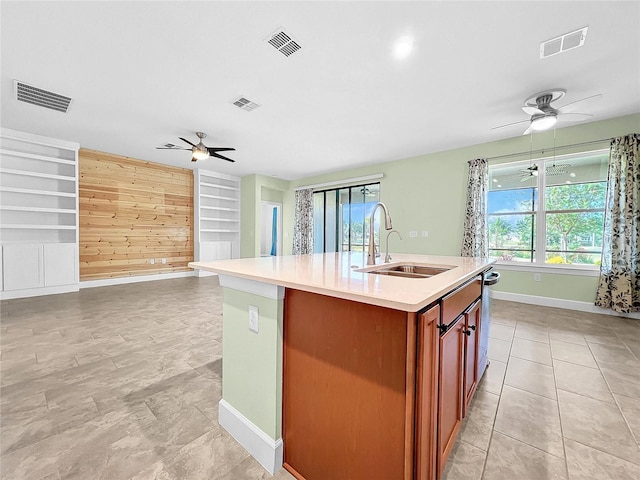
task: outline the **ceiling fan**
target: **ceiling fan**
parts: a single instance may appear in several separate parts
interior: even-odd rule
[[[195,144],[188,140],[182,137],[178,138],[193,147],[189,148],[185,148],[169,143],[166,144],[160,147],[155,147],[158,149],[183,150],[190,150],[192,153],[192,161],[202,160],[206,159],[210,156],[222,159],[230,162],[234,162],[236,161],[219,154],[218,152],[227,151],[235,151],[235,148],[208,147],[203,144],[203,139],[206,138],[206,134],[202,132],[196,132],[196,135],[199,139],[199,143]]]
[[[557,164],[554,162],[553,164],[545,168],[545,176],[557,176],[569,174],[569,169],[572,165],[568,163]],[[523,182],[530,180],[538,175],[539,166],[535,163],[524,169],[519,170],[521,179],[520,181]]]
[[[525,99],[522,109],[526,114],[530,115],[530,119],[498,126],[491,129],[494,130],[529,123],[529,127],[523,132],[523,136],[534,131],[539,131],[546,130],[552,127],[559,121],[580,121],[592,116],[592,114],[582,113],[578,113],[573,111],[577,104],[590,100],[600,99],[602,94],[593,95],[564,105],[560,107],[553,107],[552,103],[558,101],[566,94],[566,90],[562,89],[555,89],[538,93]]]

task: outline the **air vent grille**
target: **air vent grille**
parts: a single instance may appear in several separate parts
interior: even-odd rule
[[[540,58],[546,58],[583,46],[585,41],[588,29],[588,26],[580,29],[560,36],[544,42],[540,44]]]
[[[256,109],[260,107],[260,105],[247,99],[243,97],[239,97],[239,98],[233,101],[232,103],[238,107],[246,111],[251,111]]]
[[[65,113],[67,112],[70,103],[72,99],[68,97],[48,91],[32,86],[16,80],[15,83],[15,91],[17,100]]]
[[[282,29],[279,29],[267,39],[267,42],[275,48],[284,55],[288,57],[296,52],[301,49],[300,44],[294,40],[291,36]]]

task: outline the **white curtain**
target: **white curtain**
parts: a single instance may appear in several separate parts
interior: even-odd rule
[[[475,159],[469,161],[469,170],[466,209],[464,223],[463,241],[461,251],[461,256],[472,257],[488,257],[487,228],[486,216],[487,212],[488,170],[488,163],[486,159]]]
[[[596,296],[595,305],[623,313],[640,312],[640,134],[632,134],[612,140],[609,161],[602,257],[599,284]]]
[[[313,253],[313,189],[295,190],[294,236],[292,253],[295,255]]]

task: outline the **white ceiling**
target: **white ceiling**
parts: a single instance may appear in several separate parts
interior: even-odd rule
[[[519,108],[527,96],[556,86],[568,90],[561,104],[602,92],[603,99],[587,105],[594,121],[640,112],[640,1],[414,2],[266,2],[19,2],[1,1],[1,126],[78,142],[84,147],[187,168],[199,167],[242,176],[254,173],[293,179],[517,136],[527,125],[492,131],[493,126],[528,119]],[[211,158],[194,164],[188,151],[155,150],[164,143],[180,144],[179,135],[194,141],[197,129],[208,133],[207,146],[235,147],[234,164]],[[74,98],[67,114],[16,101],[13,79]],[[585,46],[541,61],[539,43],[589,25]],[[284,27],[303,47],[288,59],[264,41],[280,27]],[[416,47],[408,59],[399,62],[392,54],[394,42],[403,35],[412,36]],[[231,104],[241,94],[262,107],[247,113]]]

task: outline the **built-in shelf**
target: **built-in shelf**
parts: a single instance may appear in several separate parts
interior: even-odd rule
[[[207,221],[226,222],[233,222],[237,223],[240,221],[237,219],[222,218],[206,217],[202,217],[201,215],[200,220],[203,221]]]
[[[0,154],[9,156],[13,156],[43,161],[56,163],[70,165],[76,165],[76,160],[72,160],[60,158],[38,154],[19,151],[4,149],[0,149]]]
[[[0,205],[0,210],[11,211],[37,212],[50,213],[77,214],[75,209],[56,208],[38,207],[22,206]]]
[[[216,195],[202,194],[199,196],[202,198],[220,199],[221,200],[239,202],[239,199],[237,198],[225,196]]]
[[[60,225],[24,224],[1,224],[0,228],[5,229],[19,229],[40,230],[38,229],[47,230],[75,230],[77,226],[73,225]]]
[[[10,174],[41,178],[75,182],[77,178],[68,176],[43,173],[31,171],[11,169],[0,168],[0,174]]]
[[[214,206],[200,206],[201,211],[202,210],[213,210],[222,211],[235,212],[239,212],[240,210],[235,208],[231,208]]]
[[[194,173],[194,189],[195,197],[194,202],[196,250],[196,260],[203,261],[233,258],[239,258],[240,242],[240,178],[229,175],[197,169]],[[203,274],[200,270],[199,275]]]
[[[78,195],[75,193],[61,192],[57,191],[39,190],[21,188],[7,187],[0,187],[0,192],[15,193],[21,193],[35,195],[55,196],[60,197],[66,197],[73,198]]]
[[[2,236],[1,254],[2,258],[1,276],[3,280],[0,298],[5,299],[78,290],[79,279],[78,262],[78,144],[13,130],[1,128],[2,146],[0,153],[0,191],[2,195],[0,225]]]
[[[206,187],[213,187],[218,189],[227,190],[237,191],[241,190],[237,187],[235,187],[205,182],[201,182],[200,185]]]

